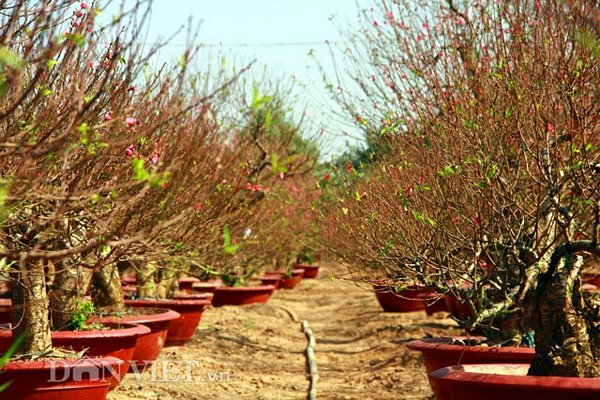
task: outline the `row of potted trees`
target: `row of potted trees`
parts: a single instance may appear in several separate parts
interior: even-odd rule
[[[191,329],[178,330],[175,321],[195,322],[191,315],[209,305],[210,300],[181,300],[180,312],[164,309],[180,274],[222,276],[234,281],[262,268],[287,265],[302,244],[310,244],[311,199],[319,195],[312,173],[318,154],[315,144],[301,134],[289,111],[290,89],[278,83],[271,86],[252,84],[251,63],[234,71],[222,70],[211,79],[190,69],[197,48],[187,48],[178,63],[153,72],[148,66],[158,48],[140,49],[140,37],[150,13],[149,2],[137,2],[133,9],[123,8],[111,21],[99,21],[100,4],[64,2],[17,2],[0,15],[0,234],[0,269],[11,299],[10,325],[1,331],[3,347],[13,342],[14,359],[0,369],[1,399],[103,399],[129,368],[144,369],[158,354],[162,345],[180,345]],[[137,273],[137,297],[153,300],[154,312],[133,312],[123,297],[121,273],[132,269]],[[99,342],[114,346],[95,354]],[[100,336],[89,339],[92,331]]]
[[[597,291],[584,290],[587,277],[598,273],[600,262],[600,175],[599,62],[600,12],[597,2],[528,0],[519,2],[447,1],[416,5],[406,1],[384,1],[362,13],[363,29],[351,34],[346,64],[355,66],[352,80],[337,99],[367,135],[366,147],[340,162],[327,192],[320,217],[324,245],[346,265],[356,280],[386,286],[377,290],[396,293],[411,286],[426,289],[431,297],[450,296],[458,300],[464,311],[457,319],[462,326],[486,336],[488,348],[462,347],[442,362],[430,363],[429,349],[440,344],[429,341],[421,346],[434,394],[438,400],[486,398],[597,398],[600,394],[600,346]],[[487,353],[484,363],[513,362],[501,370],[489,365],[467,366],[472,353]],[[534,347],[501,349],[493,344]]]

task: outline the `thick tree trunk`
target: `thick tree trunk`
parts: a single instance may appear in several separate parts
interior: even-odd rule
[[[95,308],[98,312],[105,313],[109,313],[120,312],[125,310],[124,296],[121,287],[120,273],[116,264],[110,264],[95,272],[92,277],[92,289],[91,293]]]
[[[137,289],[138,297],[143,298],[156,298],[157,287],[155,282],[158,271],[157,265],[153,262],[147,262],[140,265],[137,274]]]
[[[68,265],[57,265],[56,271],[49,295],[52,327],[59,330],[67,328],[74,314],[77,312],[78,304],[84,300],[84,297],[88,291],[91,278],[91,269],[80,266]]]
[[[534,296],[532,314],[535,333],[536,355],[529,371],[529,375],[549,376],[600,377],[600,350],[597,346],[600,342],[599,328],[600,324],[600,304],[592,298],[586,300],[580,290],[579,271],[581,267],[581,258],[572,252],[566,252],[562,254],[557,253],[552,261],[555,265],[550,268],[548,273],[542,275]]]
[[[13,309],[12,318],[12,323],[15,328],[13,332],[13,338],[24,336],[24,340],[17,350],[17,354],[34,354],[50,349],[52,345],[51,340],[51,336],[44,268],[43,262],[41,260],[34,263],[29,263],[21,267],[21,271],[13,272],[16,283],[13,285],[12,298]]]
[[[142,298],[163,299],[170,298],[178,286],[178,279],[179,271],[176,264],[170,264],[169,266],[161,268],[154,261],[145,263],[142,267],[139,268],[137,275],[138,293],[138,297]]]

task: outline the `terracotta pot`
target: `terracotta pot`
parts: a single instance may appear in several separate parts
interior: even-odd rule
[[[489,364],[506,363],[532,363],[535,353],[535,349],[530,347],[498,347],[480,346],[475,343],[472,345],[452,344],[457,341],[462,341],[466,343],[470,340],[477,342],[485,340],[483,337],[476,336],[474,337],[458,337],[426,338],[409,342],[407,346],[410,350],[421,351],[426,371],[430,373],[440,368],[461,364],[472,364],[485,363]]]
[[[209,281],[207,282],[197,282],[192,284],[193,292],[204,293],[212,293],[214,292],[216,287],[224,286],[223,285],[221,281]]]
[[[304,269],[300,268],[291,270],[291,276],[286,278],[285,274],[281,279],[280,288],[288,290],[290,289],[294,289],[299,283],[301,281],[304,274]]]
[[[319,270],[319,265],[300,264],[296,264],[293,268],[299,268],[304,269],[303,279],[313,279],[317,277]]]
[[[277,276],[273,275],[275,276],[264,276],[256,279],[260,280],[263,285],[271,285],[275,286],[276,289],[279,289],[281,286],[281,277]]]
[[[260,285],[262,286],[246,287],[232,287],[222,286],[215,289],[212,305],[216,307],[227,305],[242,305],[256,303],[266,303],[275,289],[275,285]]]
[[[147,299],[125,300],[125,304],[131,307],[162,308],[173,310],[179,313],[179,317],[169,321],[168,330],[164,346],[166,347],[183,345],[192,337],[201,319],[202,314],[206,306],[211,304],[210,299],[203,298],[201,299],[169,299],[159,300]]]
[[[114,357],[96,358],[84,358],[76,360],[15,361],[7,363],[1,370],[0,377],[0,384],[10,381],[12,382],[0,395],[0,399],[7,400],[105,400],[115,373],[123,367],[124,362],[120,359]]]
[[[134,308],[136,314],[128,314],[116,316],[106,316],[90,318],[90,322],[97,321],[105,323],[133,323],[142,324],[150,328],[150,333],[139,336],[136,342],[136,347],[130,363],[130,368],[129,372],[142,371],[149,367],[158,357],[165,343],[170,321],[179,318],[180,314],[170,309],[150,308],[144,308],[142,315],[139,308]]]
[[[446,367],[432,372],[429,376],[431,386],[437,400],[507,400],[568,400],[574,399],[581,400],[595,400],[600,399],[600,379],[594,378],[562,377],[550,376],[544,377],[526,376],[530,364],[475,364]]]
[[[122,369],[116,374],[111,386],[115,388],[128,371],[129,363],[132,359],[136,346],[137,339],[142,336],[150,333],[150,329],[143,325],[126,323],[122,324],[108,323],[104,326],[109,329],[72,331],[73,330],[59,331],[51,331],[52,346],[67,348],[76,351],[80,351],[86,349],[85,355],[91,357],[115,357],[124,361],[125,363]],[[9,348],[12,341],[12,330],[0,330],[0,352],[4,352]]]
[[[398,293],[394,293],[392,289],[388,285],[373,284],[373,288],[378,301],[384,310],[390,312],[409,312],[425,310],[425,300],[432,296],[432,290],[425,288],[410,287],[403,290]]]
[[[184,278],[180,278],[178,281],[179,285],[179,289],[188,293],[192,293],[193,291],[193,284],[201,281],[197,278],[191,277],[186,277]]]
[[[12,300],[10,299],[0,299],[0,324],[5,323],[11,323],[12,321]]]

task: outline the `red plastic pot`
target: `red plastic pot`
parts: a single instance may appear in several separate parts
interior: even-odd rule
[[[454,317],[460,320],[466,320],[472,317],[472,313],[470,309],[467,304],[460,301],[455,295],[451,293],[446,293],[445,298],[448,310]]]
[[[76,351],[80,351],[86,349],[85,355],[91,357],[115,357],[122,360],[126,363],[120,372],[116,374],[112,386],[115,388],[128,371],[129,363],[132,359],[136,346],[137,339],[142,336],[150,333],[150,329],[143,325],[126,323],[122,324],[110,323],[105,324],[107,329],[98,330],[64,331],[55,331],[51,332],[52,346],[67,348]],[[12,330],[0,330],[0,352],[4,352],[9,348],[12,341]]]
[[[223,285],[221,281],[209,281],[207,282],[197,282],[192,284],[193,292],[202,293],[212,293],[214,292],[216,287],[224,286]]]
[[[201,281],[197,278],[191,277],[187,277],[183,278],[180,278],[178,281],[179,285],[179,289],[188,293],[192,293],[193,291],[193,285],[194,283],[198,283]]]
[[[265,277],[276,277],[283,278],[285,274],[285,272],[281,271],[266,271],[264,274]]]
[[[123,291],[124,298],[135,298],[137,294],[137,287],[132,285],[124,285],[121,287],[122,293]]]
[[[425,311],[427,315],[432,315],[437,312],[450,312],[447,304],[446,295],[436,296],[432,294],[434,297],[425,300]]]
[[[600,275],[587,275],[583,277],[583,282],[598,287],[600,286]]]
[[[130,285],[134,286],[137,285],[137,278],[134,276],[125,276],[121,278],[121,281],[123,285]]]
[[[290,278],[284,275],[281,279],[280,284],[280,288],[289,290],[290,289],[294,289],[299,283],[301,281],[304,274],[304,269],[300,268],[292,269]]]
[[[275,286],[276,289],[279,289],[281,286],[281,277],[277,276],[264,276],[256,279],[260,280],[263,285],[271,285]]]
[[[242,305],[256,303],[266,303],[275,289],[275,285],[260,285],[262,286],[246,287],[229,287],[227,286],[217,287],[214,292],[214,296],[211,304],[216,307],[227,305]]]
[[[142,312],[139,308],[134,308],[135,313],[113,316],[94,317],[90,319],[91,322],[96,321],[107,323],[131,323],[142,324],[150,328],[150,333],[139,336],[136,342],[135,350],[130,363],[130,372],[142,371],[149,367],[158,357],[165,343],[170,321],[179,318],[180,314],[170,309],[150,308],[144,308]]]
[[[211,301],[213,297],[213,293],[205,292],[206,293],[199,292],[201,293],[174,293],[173,295],[173,299],[187,300],[207,300]]]
[[[301,264],[297,264],[293,267],[295,268],[299,268],[304,269],[303,279],[313,279],[317,277],[319,270],[320,266],[318,265]]]
[[[113,357],[97,358],[84,357],[78,360],[15,361],[7,363],[1,370],[0,377],[0,384],[10,381],[12,382],[0,395],[0,400],[105,400],[115,373],[123,368],[124,363],[121,359]]]
[[[475,343],[473,345],[453,344],[458,341],[467,343],[471,340],[477,342],[486,339],[482,337],[444,337],[442,338],[426,338],[409,342],[407,346],[410,350],[421,351],[426,371],[429,373],[438,369],[454,365],[463,364],[478,364],[482,363],[489,364],[516,363],[531,363],[535,355],[535,348],[527,347],[512,347],[480,346]]]
[[[429,288],[410,287],[403,290],[398,293],[394,293],[392,289],[388,285],[373,284],[373,288],[378,301],[384,310],[390,312],[409,312],[425,310],[425,300],[432,296],[432,292]]]
[[[10,299],[0,299],[0,324],[5,323],[11,323],[12,321],[12,300]]]
[[[206,306],[212,304],[210,299],[203,298],[201,299],[162,299],[158,300],[150,299],[125,300],[125,304],[131,307],[160,308],[165,308],[176,311],[180,316],[169,321],[167,334],[164,346],[166,347],[183,345],[192,337],[201,319],[202,314]]]
[[[564,377],[548,376],[544,377],[532,376],[526,376],[530,364],[477,364],[469,365],[452,366],[436,370],[429,375],[430,384],[437,400],[507,400],[573,400],[595,400],[600,399],[600,379],[594,378]]]

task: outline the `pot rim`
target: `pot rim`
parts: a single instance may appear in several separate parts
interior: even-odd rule
[[[567,377],[553,376],[532,376],[526,375],[529,368],[529,364],[521,364],[508,363],[504,364],[479,364],[457,365],[442,368],[434,371],[429,374],[431,378],[447,381],[460,382],[469,382],[482,384],[486,383],[495,385],[525,387],[540,387],[553,390],[564,389],[588,390],[600,393],[600,379],[596,378]],[[503,368],[506,370],[513,370],[514,374],[504,374],[484,372],[480,370],[492,370],[490,369]]]
[[[115,315],[97,316],[93,317],[93,321],[123,323],[127,322],[130,323],[142,324],[155,322],[170,321],[181,317],[181,315],[176,311],[165,308],[136,307],[138,308],[130,307],[139,312],[140,308],[145,310],[150,309],[157,311],[156,313],[152,314],[122,315]]]
[[[456,340],[481,340],[486,338],[481,336],[447,336],[449,337],[426,338],[409,341],[406,345],[409,349],[419,351],[424,354],[428,354],[434,352],[438,353],[449,352],[453,353],[459,351],[464,352],[481,353],[479,352],[492,353],[517,354],[530,355],[535,353],[534,347],[498,346],[484,346],[465,344],[456,344],[450,343]]]
[[[36,371],[50,369],[62,369],[76,367],[111,367],[115,365],[123,366],[126,362],[121,359],[113,356],[93,357],[86,356],[76,359],[51,359],[31,361],[24,360],[12,361],[7,362],[0,370],[1,371],[14,371],[18,370],[29,371]]]
[[[124,304],[131,306],[153,307],[156,308],[164,308],[168,309],[168,307],[173,305],[184,306],[205,306],[211,303],[210,299],[204,298],[195,299],[193,298],[188,298],[186,299],[126,299]]]
[[[260,285],[258,286],[241,286],[237,287],[225,286],[216,287],[215,292],[219,291],[224,292],[236,291],[251,292],[255,291],[259,292],[264,291],[274,291],[276,287],[274,286],[276,285]]]

